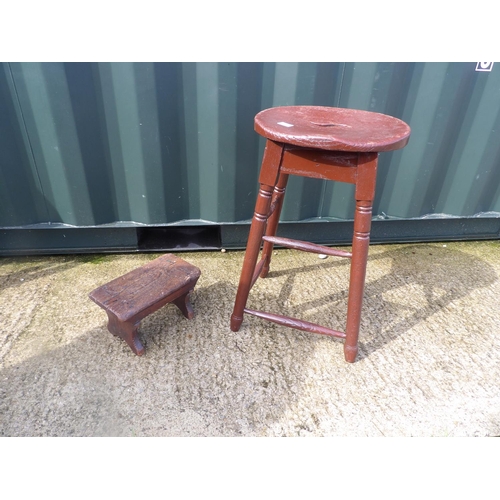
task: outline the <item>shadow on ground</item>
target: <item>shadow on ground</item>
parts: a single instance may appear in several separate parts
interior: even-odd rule
[[[469,294],[474,290],[489,286],[499,279],[494,267],[483,260],[460,251],[450,249],[445,245],[411,245],[378,253],[369,257],[367,282],[365,286],[359,360],[392,341],[452,302]],[[335,309],[319,318],[328,327],[330,313],[345,320],[348,291],[347,286],[341,290],[310,300],[305,300],[295,307],[283,308],[283,304],[290,298],[296,279],[299,274],[320,270],[325,273],[334,273],[341,268],[348,268],[350,263],[344,260],[324,263],[279,271],[270,271],[268,279],[285,276],[286,280],[276,301],[269,299],[281,305],[282,311],[290,316],[300,318],[309,312],[334,305]],[[370,280],[370,268],[385,260],[384,269],[389,268],[390,272]],[[311,284],[316,290],[319,286],[317,282]],[[342,330],[346,329],[341,325],[337,325]]]
[[[491,337],[474,338],[474,344],[456,344],[450,353],[442,323],[474,321],[478,330],[496,319],[460,317],[451,306],[479,290],[487,289],[496,296],[497,270],[489,263],[471,254],[438,245],[407,245],[394,247],[375,247],[370,258],[365,295],[359,361],[352,365],[344,362],[341,341],[305,333],[246,316],[239,333],[230,332],[229,325],[243,254],[185,253],[184,258],[202,269],[202,276],[192,298],[196,318],[188,322],[172,304],[161,309],[141,322],[140,334],[146,350],[144,357],[136,357],[125,343],[107,332],[105,312],[86,301],[88,292],[116,273],[76,260],[63,269],[72,288],[75,302],[61,303],[64,290],[52,283],[57,303],[48,295],[41,304],[53,316],[24,327],[21,340],[6,354],[0,374],[0,436],[150,436],[441,435],[491,435],[500,433],[500,399],[494,388],[500,383],[499,352],[491,349]],[[269,277],[257,282],[251,294],[252,306],[342,328],[346,310],[348,263],[331,259],[318,263],[317,257],[278,250]],[[57,345],[42,342],[44,337],[53,338],[52,324],[60,324],[64,334]],[[80,306],[77,326],[70,324],[63,313]],[[415,336],[424,342],[401,350],[401,339]],[[21,348],[40,343],[35,355],[23,357]],[[76,278],[82,268],[87,274],[81,287]],[[44,264],[39,262],[31,271],[33,279]],[[53,258],[46,261],[55,274],[58,268]],[[436,315],[444,315],[436,327],[433,322]],[[463,361],[465,351],[471,360]]]

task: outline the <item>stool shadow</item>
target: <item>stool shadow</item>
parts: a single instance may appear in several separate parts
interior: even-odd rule
[[[482,259],[463,252],[446,247],[424,244],[417,244],[375,254],[369,256],[367,280],[370,274],[370,264],[376,265],[377,261],[390,260],[390,271],[379,278],[366,282],[365,289],[360,334],[360,350],[357,360],[362,359],[399,336],[456,300],[466,296],[476,289],[487,287],[499,279],[493,267]],[[271,271],[266,279],[284,276],[288,276],[276,300],[282,308],[281,313],[297,318],[302,317],[316,308],[324,308],[324,312],[317,319],[307,319],[328,326],[328,310],[336,316],[344,319],[344,325],[331,325],[344,331],[347,312],[348,282],[342,290],[292,306],[284,305],[291,295],[298,273],[311,273],[319,269],[330,272],[350,264],[349,260],[341,260],[286,270]],[[414,301],[416,293],[419,299]]]
[[[229,320],[236,291],[235,281],[208,281],[195,289],[192,299],[195,317],[187,321],[172,303],[144,319],[141,325],[146,348],[145,357],[136,357],[125,343],[108,333],[104,314],[98,325],[82,324],[81,335],[49,350],[44,350],[13,365],[9,364],[0,369],[0,436],[212,436],[267,435],[280,432],[284,435],[300,434],[301,429],[323,434],[322,427],[314,420],[323,410],[319,407],[310,407],[310,413],[294,417],[293,427],[272,427],[281,422],[286,412],[307,397],[311,374],[303,369],[304,363],[316,350],[313,334],[275,335],[282,327],[255,319],[246,319],[244,329],[237,333],[229,331]],[[365,295],[359,360],[367,356],[450,303],[494,282],[499,278],[492,266],[478,258],[459,251],[430,245],[416,245],[392,248],[371,255],[369,265],[380,274],[369,271]],[[322,307],[318,319],[328,321],[328,310],[344,319],[348,282],[344,286],[338,285],[334,293],[308,299],[283,311],[295,316],[316,313],[315,308]],[[286,301],[300,273],[310,273],[316,286],[316,271],[345,273],[348,260],[329,260],[314,265],[270,273],[269,278],[284,277],[285,281],[277,295]],[[398,297],[408,297],[413,289],[419,300],[414,303],[395,300],[394,292],[403,291]],[[275,301],[263,285],[255,300],[259,302]],[[60,297],[49,292],[45,307],[60,307]],[[340,377],[349,377],[349,371],[339,371]],[[52,336],[50,329],[36,335]],[[326,371],[319,370],[318,385]],[[342,419],[342,402],[336,411]]]

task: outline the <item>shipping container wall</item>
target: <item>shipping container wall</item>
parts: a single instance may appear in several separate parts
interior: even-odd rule
[[[413,130],[406,149],[381,155],[374,218],[380,220],[483,217],[500,218],[500,64],[489,71],[476,71],[476,63],[3,63],[0,67],[0,229],[54,226],[90,227],[140,225],[168,225],[233,224],[250,220],[257,192],[257,178],[265,141],[253,131],[253,118],[260,110],[279,105],[318,105],[354,108],[385,113],[405,120]],[[353,186],[311,179],[291,178],[281,220],[295,222],[351,220],[353,213]]]

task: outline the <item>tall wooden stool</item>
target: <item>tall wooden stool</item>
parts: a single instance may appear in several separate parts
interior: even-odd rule
[[[267,139],[259,180],[260,187],[250,231],[242,270],[231,321],[231,329],[236,332],[240,329],[244,312],[282,325],[309,332],[327,335],[344,339],[344,353],[346,361],[354,363],[358,350],[358,339],[369,243],[373,202],[375,190],[378,153],[400,149],[408,143],[411,128],[401,120],[382,114],[358,110],[311,106],[289,106],[266,109],[255,116],[255,131]],[[265,277],[268,273],[274,244],[303,251],[350,258],[351,264],[346,329],[345,333],[301,320],[246,308],[249,292],[258,277]],[[289,174],[300,176],[351,183],[355,185],[355,196],[354,231],[352,243],[352,253],[306,242],[275,237]],[[262,241],[264,242],[261,260],[257,263]]]

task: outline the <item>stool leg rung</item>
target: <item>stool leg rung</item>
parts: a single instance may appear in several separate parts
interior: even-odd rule
[[[347,258],[351,258],[353,253],[336,249],[303,241],[286,238],[270,236],[262,236],[264,241],[279,245],[284,247],[303,251],[307,252]]]
[[[260,311],[253,310],[245,308],[243,312],[282,325],[311,333],[315,333],[345,339],[346,335],[345,333],[334,330],[312,323],[302,320],[288,317]]]

